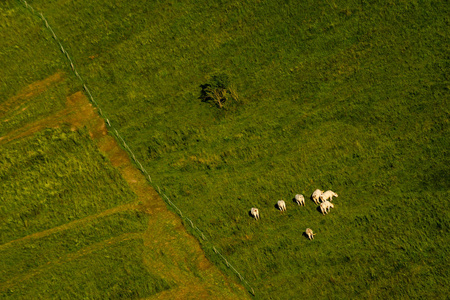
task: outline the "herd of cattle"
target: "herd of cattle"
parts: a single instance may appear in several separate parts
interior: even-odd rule
[[[331,202],[333,197],[338,197],[338,194],[330,190],[324,192],[323,190],[316,189],[311,196],[311,198],[315,204],[319,204],[319,208],[323,215],[327,214],[335,206]],[[300,194],[296,194],[293,200],[299,205],[305,206],[306,205],[304,196]],[[276,207],[281,211],[286,211],[286,204],[284,200],[278,200]],[[257,221],[260,217],[258,208],[251,208],[250,213]],[[309,227],[305,231],[306,236],[311,240],[313,239],[315,234],[313,232]]]

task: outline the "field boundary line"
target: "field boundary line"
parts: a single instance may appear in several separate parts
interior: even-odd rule
[[[107,116],[102,110],[92,95],[86,83],[80,75],[76,68],[76,66],[63,46],[60,40],[57,36],[45,17],[42,13],[37,11],[25,0],[18,0],[25,5],[25,8],[29,9],[31,13],[38,17],[44,22],[44,26],[51,32],[53,38],[59,46],[59,48],[68,61],[68,64],[76,77],[79,79],[84,89],[88,95],[89,100],[95,105],[101,117],[105,119],[111,130],[113,130],[117,138],[122,141],[122,143],[125,149],[133,159],[138,169],[145,175],[147,175],[150,183],[158,192],[162,199],[170,206],[177,211],[182,220],[189,223],[196,232],[198,232],[203,240],[208,242],[216,254],[223,259],[226,264],[238,277],[247,288],[248,292],[255,296],[254,290],[244,278],[228,261],[212,244],[198,227],[194,225],[191,219],[185,217],[181,210],[162,192],[160,186],[153,182],[151,176],[136,157],[131,149],[117,130],[110,122],[109,118]],[[5,244],[0,246],[0,250],[6,244]],[[59,227],[65,226],[63,224]]]

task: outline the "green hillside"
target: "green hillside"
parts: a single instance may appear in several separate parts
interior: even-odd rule
[[[181,1],[28,1],[33,7],[44,14],[103,111],[162,190],[204,233],[208,240],[199,240],[209,259],[229,275],[239,280],[212,248],[219,249],[253,288],[257,299],[334,298],[440,298],[449,293],[449,211],[444,204],[449,198],[449,25],[450,8],[445,1]],[[0,28],[6,44],[1,53],[2,60],[8,67],[1,71],[0,95],[5,99],[12,97],[19,88],[63,69],[70,79],[69,90],[81,90],[82,84],[70,71],[70,66],[41,20],[34,16],[18,1],[7,1],[2,6],[3,21]],[[237,92],[239,101],[228,99],[223,109],[201,100],[202,87],[221,74],[229,75],[228,87]],[[308,198],[316,188],[335,191],[339,195],[330,214],[323,216],[311,200],[307,199],[306,207],[299,207],[291,200],[298,192]],[[252,206],[261,209],[261,220],[255,221],[247,213]],[[312,242],[302,235],[307,226],[318,233]],[[287,212],[282,213],[273,206],[282,198],[287,202]],[[20,58],[14,48],[22,49]]]

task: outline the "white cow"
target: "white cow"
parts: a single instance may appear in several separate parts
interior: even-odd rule
[[[256,208],[251,208],[251,211],[250,212],[253,217],[257,220],[261,217],[259,215],[259,210]]]
[[[309,228],[308,227],[305,231],[306,234],[310,240],[314,239],[314,235],[315,235],[311,229]]]
[[[327,201],[320,203],[320,209],[323,215],[327,214],[330,210],[332,208],[334,208],[334,206],[331,202]]]
[[[299,205],[305,206],[305,199],[303,195],[299,194],[296,194],[294,198],[296,203]]]
[[[317,189],[313,192],[313,193],[311,197],[312,199],[315,203],[316,204],[320,203],[319,202],[320,197],[324,191]]]
[[[331,209],[332,208],[334,208],[334,205],[329,201],[324,201],[326,202],[322,202],[325,203],[327,206],[328,213]]]
[[[332,201],[332,197],[339,197],[337,196],[339,195],[334,192],[330,190],[327,190],[327,191],[321,194],[320,197],[321,202],[328,201],[326,200]]]
[[[286,211],[286,205],[284,200],[279,200],[277,203],[277,205],[280,211]]]

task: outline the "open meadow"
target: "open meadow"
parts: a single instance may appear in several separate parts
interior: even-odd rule
[[[81,91],[82,87],[64,68],[63,58],[40,23],[18,3],[0,3],[0,30],[3,42],[0,47],[1,76],[0,111],[0,299],[128,299],[132,298],[173,299],[197,298],[220,299],[248,298],[248,292],[218,270],[204,255],[197,240],[188,234],[175,214],[171,213],[143,175],[133,166],[127,154],[108,133],[106,125]]]
[[[60,298],[102,298],[102,292],[108,291],[113,298],[173,297],[178,282],[192,282],[209,292],[196,297],[239,298],[252,295],[242,289],[253,290],[255,299],[368,299],[441,299],[450,293],[450,214],[446,204],[450,196],[449,82],[450,8],[446,1],[368,1],[364,0],[294,1],[218,1],[194,0],[140,1],[35,0],[27,2],[46,17],[84,81],[79,81],[44,22],[18,1],[8,0],[1,3],[0,90],[0,240],[0,296],[25,299],[35,291],[44,296],[63,286]],[[116,127],[159,188],[205,234],[205,239],[183,219],[174,218],[168,228],[157,213],[145,213],[157,195],[143,202],[110,157],[100,150],[88,127],[72,123],[49,127],[48,118],[65,109],[66,98],[82,91],[85,83],[112,126]],[[13,246],[12,241],[125,205],[134,206],[91,221],[83,227],[76,227]],[[166,244],[155,245],[158,234],[175,234],[179,220],[198,241],[172,243],[171,251],[190,252],[171,256],[161,252]],[[332,190],[339,194],[329,215],[322,215],[310,197],[315,189]],[[222,107],[202,96],[202,86],[214,86],[218,77],[231,94]],[[218,271],[209,277],[201,274],[201,263],[188,264],[198,243]],[[249,284],[239,287],[242,281],[214,250],[219,250]],[[305,194],[306,206],[302,207],[292,202],[295,194]],[[259,207],[261,218],[256,221],[248,215],[251,207]],[[280,198],[286,201],[287,211],[282,213],[274,206]],[[317,234],[312,242],[303,235],[308,226]],[[63,285],[66,278],[76,281],[74,285]],[[175,258],[182,269],[171,269]],[[112,239],[115,247],[101,247]],[[100,281],[98,273],[111,273]],[[32,123],[41,130],[31,132]],[[103,266],[92,271],[91,265]],[[62,233],[67,243],[60,243]]]

